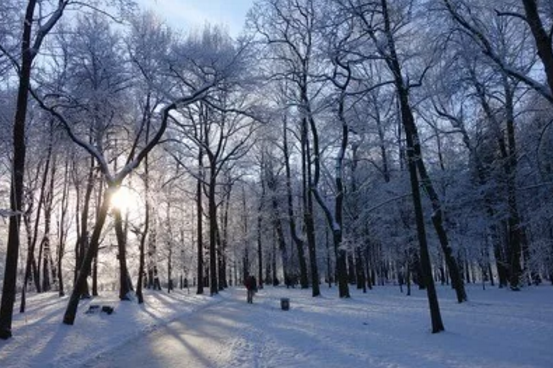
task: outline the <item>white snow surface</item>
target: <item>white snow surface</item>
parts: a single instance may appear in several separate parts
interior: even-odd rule
[[[529,287],[517,292],[489,287],[485,291],[473,285],[468,288],[470,302],[457,304],[453,293],[448,287],[439,287],[440,304],[446,331],[438,334],[430,333],[430,320],[425,292],[414,288],[412,297],[401,294],[397,286],[379,286],[365,294],[353,289],[351,299],[338,299],[336,288],[322,288],[323,296],[312,298],[310,290],[266,287],[258,292],[252,305],[245,303],[245,289],[232,288],[213,297],[178,291],[169,294],[165,291],[146,291],[145,304],[141,305],[131,302],[119,302],[114,294],[81,302],[75,326],[68,326],[61,323],[67,300],[52,293],[30,296],[27,313],[15,315],[13,330],[14,337],[6,341],[0,340],[0,368],[49,367],[87,367],[92,368],[135,367],[169,368],[225,367],[372,367],[376,368],[447,367],[538,367],[553,368],[553,286]],[[103,313],[88,315],[84,313],[90,303],[115,306],[113,315]],[[290,310],[284,311],[279,308],[282,297],[290,298]]]

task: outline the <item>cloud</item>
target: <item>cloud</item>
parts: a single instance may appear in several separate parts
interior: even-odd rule
[[[253,0],[139,0],[138,3],[144,9],[151,9],[175,28],[187,31],[191,28],[201,28],[205,23],[220,24],[228,27],[231,34],[236,35],[241,31],[247,11],[251,7]]]

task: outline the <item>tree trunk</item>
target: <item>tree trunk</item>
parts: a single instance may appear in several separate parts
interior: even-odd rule
[[[273,226],[275,229],[278,246],[281,255],[284,280],[289,280],[289,274],[288,270],[289,266],[289,262],[286,243],[282,222],[280,217],[280,213],[277,201],[273,194],[271,202],[272,202],[273,214]],[[268,188],[272,191],[275,189]],[[272,270],[277,274],[276,273],[276,269]]]
[[[547,32],[541,19],[538,9],[538,2],[535,0],[522,0],[524,7],[527,21],[532,32],[538,53],[543,65],[549,87],[552,95],[553,95],[553,48],[551,31]]]
[[[413,202],[417,227],[417,233],[419,242],[421,267],[427,294],[430,310],[432,329],[432,333],[436,333],[445,330],[441,317],[438,300],[432,276],[431,263],[428,248],[423,213],[416,168],[416,160],[421,160],[420,156],[415,156],[413,146],[414,135],[412,133],[412,127],[408,117],[409,112],[402,106],[402,119],[404,123],[406,135],[408,164],[411,184],[411,189],[413,196]],[[407,100],[406,96],[400,96],[401,99]]]
[[[203,250],[203,216],[202,193],[203,163],[203,152],[200,147],[198,155],[199,173],[196,185],[196,210],[197,232],[197,289],[196,294],[204,294],[204,276],[203,271],[204,267]]]
[[[343,235],[343,203],[344,197],[343,172],[343,160],[348,143],[349,128],[344,115],[345,96],[345,92],[342,91],[339,102],[338,114],[342,127],[342,139],[339,153],[336,160],[335,173],[335,181],[336,191],[334,216],[331,212],[320,195],[317,188],[320,174],[320,165],[317,128],[314,121],[311,117],[311,113],[308,109],[309,122],[313,138],[314,152],[315,156],[314,160],[315,172],[314,178],[311,184],[312,191],[319,205],[322,209],[326,216],[328,226],[332,229],[334,248],[336,256],[336,270],[339,295],[342,298],[350,298],[348,282],[347,257],[347,251],[342,247]]]
[[[296,245],[300,272],[300,283],[302,288],[308,288],[307,270],[307,266],[304,253],[304,241],[298,237],[294,212],[292,187],[291,178],[290,160],[288,148],[287,135],[287,122],[285,117],[283,127],[283,152],[285,160],[286,183],[288,210],[288,218],[290,229],[292,239]],[[285,281],[288,285],[292,280]]]
[[[387,39],[387,49],[389,56],[387,63],[393,74],[401,111],[401,118],[406,136],[408,165],[416,224],[420,250],[420,259],[430,310],[432,326],[432,333],[437,333],[444,330],[444,326],[441,317],[438,300],[432,275],[431,262],[428,247],[421,200],[417,172],[417,167],[422,178],[425,182],[425,169],[422,163],[419,140],[412,112],[409,104],[408,89],[405,87],[392,33],[387,0],[381,0],[384,20],[384,27]],[[442,247],[447,246],[444,250],[445,257],[451,256],[451,249],[447,245],[447,240],[445,233],[441,227],[441,211],[437,202],[439,214],[432,217],[434,225],[439,236]],[[426,184],[425,189],[431,188],[431,185]]]
[[[432,218],[432,222],[439,239],[440,243],[450,275],[452,284],[456,292],[457,300],[460,303],[467,301],[467,297],[465,289],[459,270],[457,263],[453,255],[453,251],[449,243],[448,237],[443,222],[443,214],[441,202],[438,195],[426,170],[425,164],[422,159],[418,159],[416,163],[421,179],[421,183],[430,198],[433,210]],[[413,123],[414,154],[418,157],[422,155],[418,133]],[[409,107],[408,113],[412,115]]]
[[[169,248],[169,250],[167,262],[168,262],[167,266],[167,276],[168,284],[167,289],[169,294],[173,289],[172,272],[172,245],[170,244],[168,244]]]
[[[508,203],[509,213],[508,223],[509,227],[510,269],[510,281],[511,289],[515,290],[519,290],[520,283],[522,275],[521,261],[522,245],[524,237],[524,229],[521,223],[516,194],[516,175],[518,163],[514,124],[514,91],[510,87],[507,77],[503,75],[503,81],[505,93],[506,123],[508,150],[505,165],[505,171],[507,178]],[[553,68],[553,53],[550,52],[552,66]],[[551,52],[551,40],[549,43],[549,51]],[[526,0],[524,6],[530,1]]]
[[[441,246],[450,274],[452,284],[455,289],[458,303],[461,303],[467,300],[466,292],[459,272],[459,268],[454,257],[443,222],[443,212],[441,202],[426,169],[422,156],[420,141],[409,101],[409,90],[405,83],[395,47],[395,42],[393,38],[387,4],[387,0],[381,0],[382,5],[385,27],[388,42],[387,46],[387,50],[390,54],[387,63],[394,76],[395,83],[398,93],[403,125],[406,133],[406,139],[412,139],[412,147],[409,148],[414,150],[413,155],[417,158],[415,162],[420,176],[420,181],[431,201],[433,212],[431,218]]]
[[[226,187],[224,203],[224,207],[222,223],[223,228],[222,231],[220,255],[219,280],[220,282],[220,291],[228,287],[227,274],[227,260],[228,238],[229,206],[230,208],[230,197],[232,189],[232,185],[227,183]]]
[[[54,187],[56,171],[56,160],[54,156],[52,159],[52,168],[50,174],[50,180],[44,200],[44,233],[41,247],[43,250],[43,266],[42,289],[45,292],[50,291],[51,285],[49,274],[49,267],[51,256],[50,239],[51,219],[51,215],[53,208]],[[52,132],[49,139],[53,140]]]
[[[118,247],[118,253],[117,258],[119,262],[119,300],[130,300],[129,294],[132,290],[132,286],[128,271],[126,259],[126,250],[127,236],[123,228],[123,221],[120,208],[113,207],[112,211],[114,215],[114,222],[117,241]]]
[[[149,160],[147,155],[144,160],[144,176],[145,194],[144,207],[145,215],[144,222],[145,220],[144,228],[140,235],[139,252],[139,264],[137,285],[136,289],[136,293],[138,304],[143,304],[144,300],[143,292],[145,268],[145,247],[150,225],[150,193],[149,170]],[[149,125],[148,123],[146,134],[146,140],[149,140]],[[146,106],[149,106],[149,100],[148,98]]]
[[[9,219],[9,224],[7,249],[0,309],[0,339],[9,339],[12,335],[12,319],[16,293],[17,266],[20,243],[19,235],[21,219],[21,215],[23,211],[23,198],[26,148],[25,139],[25,127],[28,97],[28,89],[30,85],[32,62],[34,57],[38,51],[31,48],[31,36],[36,0],[28,0],[24,22],[21,49],[21,61],[19,73],[19,81],[15,116],[13,128],[13,151],[12,176],[10,188],[10,209],[12,213]]]
[[[34,227],[31,231],[31,218],[33,203],[31,202],[27,211],[24,215],[24,224],[26,228],[28,245],[28,251],[25,271],[24,276],[24,282],[22,290],[20,309],[20,313],[24,313],[26,308],[26,295],[27,285],[32,273],[37,293],[41,292],[40,276],[37,268],[34,256],[38,236],[38,232],[46,188],[52,153],[52,141],[49,142],[44,171],[42,177],[40,192],[35,220],[34,223]],[[40,171],[40,164],[37,170],[37,176]]]
[[[93,258],[97,252],[101,233],[103,227],[110,207],[110,201],[113,190],[113,188],[109,188],[105,192],[103,197],[101,206],[96,217],[96,222],[90,241],[89,245],[83,258],[83,262],[78,274],[73,291],[70,297],[63,319],[63,323],[69,325],[73,325],[76,317],[79,300],[81,295],[81,291],[85,289],[87,276],[89,275]]]
[[[208,196],[209,229],[209,252],[210,260],[209,258],[210,282],[210,295],[218,294],[217,260],[216,243],[217,221],[216,189],[216,164],[214,157],[210,157],[210,164]]]
[[[258,285],[259,289],[263,289],[263,258],[262,235],[262,205],[265,198],[265,185],[262,180],[262,192],[258,209],[257,224],[257,247],[258,269]]]
[[[145,183],[146,188],[145,193],[146,193],[145,208],[145,223],[143,231],[141,233],[139,249],[139,263],[138,278],[136,292],[138,304],[142,304],[144,302],[143,291],[145,268],[145,247],[146,241],[148,234],[150,218],[149,192],[149,184],[146,184]],[[145,179],[147,183],[148,183],[148,175],[146,170]],[[148,166],[146,158],[145,166]]]
[[[139,259],[138,278],[137,282],[136,293],[138,304],[143,304],[144,300],[143,291],[145,280],[144,281],[145,269],[145,247],[148,236],[150,223],[150,186],[149,157],[147,154],[144,159],[144,206],[145,216],[144,221],[145,221],[143,230],[140,234],[139,253]],[[151,113],[151,94],[148,92],[146,96],[145,105],[143,111],[142,120],[146,126],[145,138],[145,142],[150,141]]]
[[[88,218],[89,220],[90,205],[92,194],[96,180],[94,172],[95,168],[94,161],[91,157],[90,162],[89,170],[86,183],[86,187],[84,201],[80,219],[81,226],[80,224],[81,233],[78,242],[76,258],[76,263],[75,284],[78,276],[78,272],[82,267],[82,263],[86,254],[89,241]],[[80,291],[82,297],[87,298],[91,296],[88,288],[88,283],[86,282],[82,284],[83,289]]]
[[[305,118],[303,124],[305,127],[305,137],[302,139],[304,148],[302,148],[304,158],[302,159],[304,170],[303,178],[304,182],[304,191],[303,195],[304,205],[304,220],[310,264],[312,285],[312,296],[315,297],[320,295],[320,283],[318,269],[316,250],[316,244],[314,218],[313,197],[313,188],[316,188],[316,184],[313,184],[311,169],[311,165],[309,141],[307,137],[307,131],[306,120]],[[317,150],[314,155],[318,154]]]
[[[62,263],[65,251],[65,247],[67,238],[66,219],[69,205],[69,159],[66,159],[65,166],[63,188],[62,187],[61,210],[61,214],[59,222],[58,231],[59,237],[58,237],[57,260],[58,277],[59,287],[59,296],[61,297],[65,296],[64,284],[63,280]]]

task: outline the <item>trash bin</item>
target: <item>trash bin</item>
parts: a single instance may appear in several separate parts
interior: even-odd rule
[[[280,299],[281,309],[286,311],[289,310],[290,303],[289,298],[282,298]]]

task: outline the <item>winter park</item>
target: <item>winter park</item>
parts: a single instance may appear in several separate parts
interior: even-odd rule
[[[124,0],[1,0],[0,7],[0,368],[79,368],[148,367],[227,368],[254,367],[405,368],[553,368],[553,16],[553,0]]]

